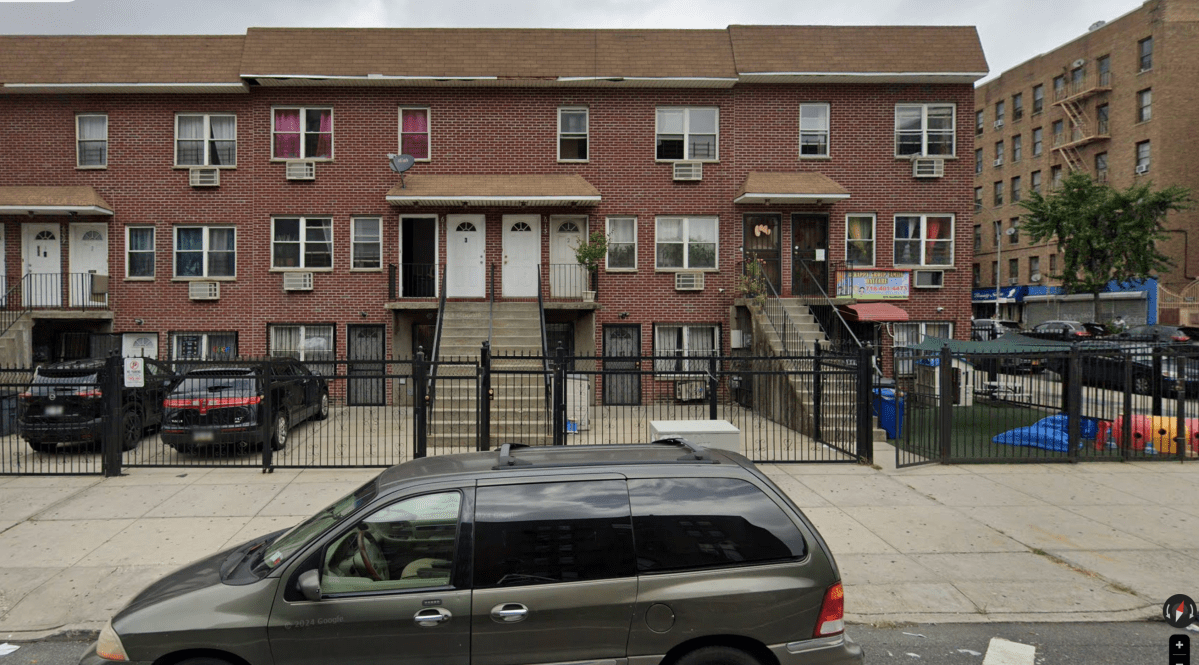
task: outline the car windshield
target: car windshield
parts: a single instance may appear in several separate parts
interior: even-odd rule
[[[272,543],[267,554],[254,567],[254,573],[264,575],[280,565],[318,536],[353,512],[359,507],[373,499],[377,491],[375,481],[373,480],[335,502],[312,517],[284,533]]]

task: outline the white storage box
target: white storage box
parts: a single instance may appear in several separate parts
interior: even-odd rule
[[[692,443],[709,448],[724,450],[741,453],[741,435],[739,429],[726,420],[656,420],[650,422],[651,440],[676,437],[685,439]]]

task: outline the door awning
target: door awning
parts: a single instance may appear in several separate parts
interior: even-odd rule
[[[601,201],[600,192],[579,175],[546,174],[542,175],[411,175],[404,178],[403,186],[397,183],[386,195],[386,200],[394,206],[542,206],[595,206]]]
[[[734,200],[735,204],[770,204],[809,203],[822,204],[850,198],[849,191],[830,178],[822,174],[813,172],[771,173],[749,171]]]
[[[0,214],[49,215],[61,215],[68,214],[110,216],[114,214],[114,209],[91,186],[0,186]]]
[[[909,321],[909,316],[907,311],[891,304],[883,303],[859,303],[840,307],[850,321],[869,322],[886,322]]]

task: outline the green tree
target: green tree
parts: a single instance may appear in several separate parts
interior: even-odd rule
[[[1060,279],[1067,293],[1091,293],[1093,297],[1093,320],[1098,320],[1099,293],[1113,280],[1121,284],[1144,280],[1171,267],[1172,261],[1158,247],[1168,236],[1163,224],[1168,212],[1187,209],[1192,201],[1190,190],[1176,185],[1154,191],[1149,183],[1135,184],[1124,190],[1117,190],[1105,184],[1096,183],[1086,172],[1076,172],[1064,179],[1058,188],[1045,197],[1036,191],[1019,204],[1027,211],[1021,226],[1034,243],[1049,240],[1055,241],[1063,254],[1062,271],[1053,278]]]

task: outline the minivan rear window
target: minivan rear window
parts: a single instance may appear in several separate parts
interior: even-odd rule
[[[742,480],[717,478],[664,478],[660,479],[629,479],[628,484],[632,507],[638,571],[649,572],[714,567],[800,558],[806,554],[805,542],[799,530],[786,514],[756,486]]]

